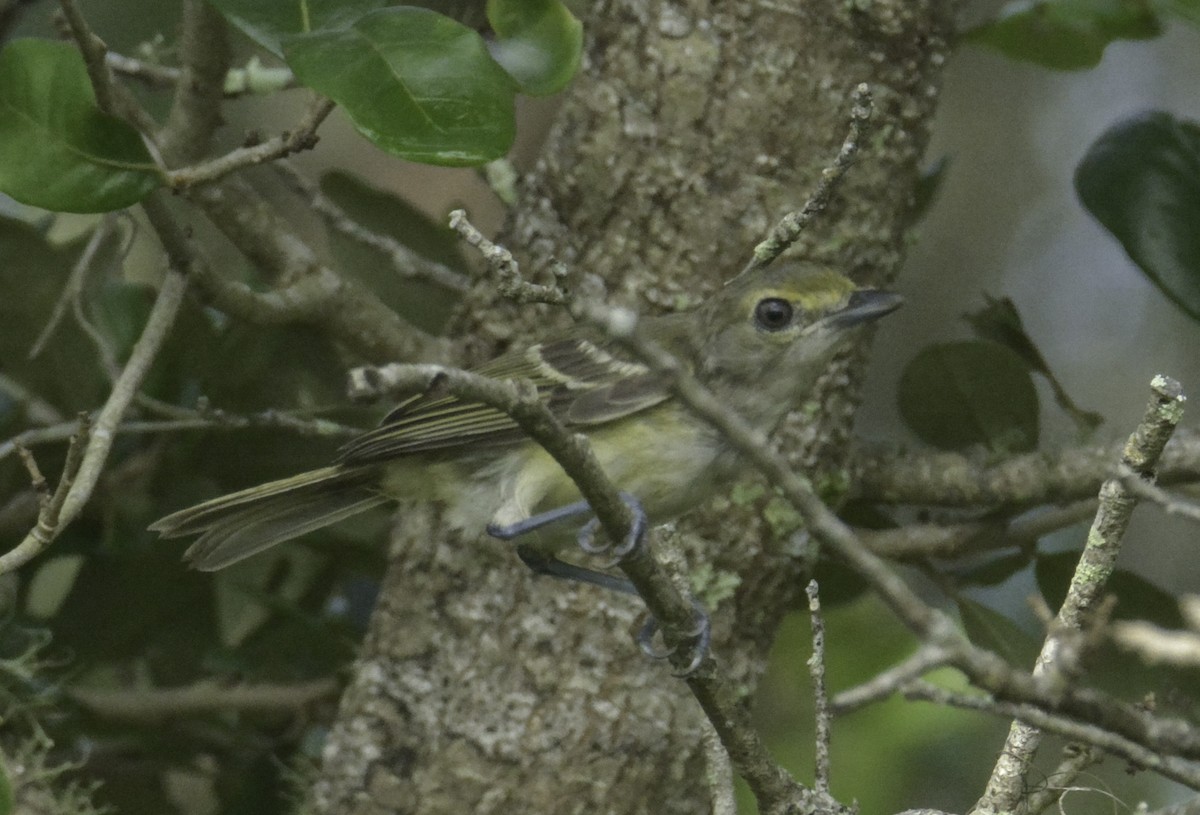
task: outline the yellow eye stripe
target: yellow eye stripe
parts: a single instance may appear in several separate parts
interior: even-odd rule
[[[832,272],[807,275],[793,279],[783,279],[772,285],[767,285],[747,291],[742,299],[743,309],[747,312],[752,312],[755,306],[764,299],[773,298],[783,299],[808,312],[831,310],[842,304],[847,296],[855,289],[855,284],[843,276]]]

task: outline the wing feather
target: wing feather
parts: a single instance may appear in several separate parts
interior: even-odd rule
[[[533,382],[541,399],[566,425],[598,425],[643,410],[668,399],[669,393],[643,365],[619,357],[606,345],[579,336],[504,355],[475,370],[480,374],[499,379],[523,379]],[[343,446],[338,462],[344,465],[364,465],[418,452],[452,449],[461,446],[490,446],[518,443],[524,436],[515,423],[499,410],[444,394],[419,394],[403,401],[382,420],[381,425]]]

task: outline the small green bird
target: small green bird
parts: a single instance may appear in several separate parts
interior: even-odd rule
[[[541,447],[528,439],[508,416],[494,408],[445,395],[421,394],[402,401],[377,427],[347,444],[333,465],[222,496],[164,517],[150,527],[167,538],[200,534],[184,556],[195,569],[217,570],[270,547],[392,500],[442,502],[450,525],[471,534],[513,528],[534,516],[581,500],[575,485]],[[639,330],[676,356],[694,375],[752,426],[766,434],[809,395],[837,351],[865,325],[895,310],[903,302],[898,294],[859,287],[842,275],[821,265],[793,263],[734,279],[694,311],[642,319]],[[475,371],[497,379],[528,380],[536,385],[539,396],[568,429],[585,434],[611,482],[640,502],[650,523],[663,523],[696,506],[737,473],[738,455],[720,433],[681,404],[658,373],[624,355],[614,342],[595,334],[578,332],[499,356]],[[575,539],[574,534],[553,534],[553,527],[524,548],[523,557],[535,569],[577,578],[579,569],[553,570],[554,553]]]

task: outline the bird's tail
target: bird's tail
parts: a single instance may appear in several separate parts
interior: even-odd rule
[[[274,545],[326,526],[386,502],[387,498],[374,489],[379,474],[372,468],[347,468],[331,466],[260,485],[207,501],[164,517],[149,527],[167,538],[201,534],[184,555],[192,567],[204,571],[217,570]]]

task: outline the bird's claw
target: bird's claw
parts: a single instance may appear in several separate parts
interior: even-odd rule
[[[691,651],[691,657],[686,667],[672,672],[675,677],[685,678],[695,673],[709,652],[711,644],[711,623],[708,613],[698,601],[693,598],[694,620],[695,624],[692,631],[685,632],[684,636]],[[679,651],[680,645],[657,647],[654,642],[655,634],[659,632],[660,626],[656,618],[650,616],[642,627],[637,636],[637,641],[643,653],[656,660],[668,659]]]

